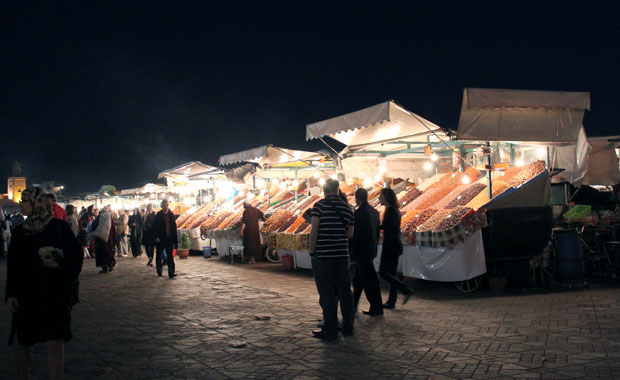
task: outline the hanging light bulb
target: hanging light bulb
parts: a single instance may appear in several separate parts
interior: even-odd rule
[[[366,178],[363,183],[364,187],[371,187],[372,185],[372,180],[370,178]]]
[[[292,182],[292,186],[293,188],[297,188],[299,186],[299,182],[297,180],[293,180]]]
[[[462,180],[462,183],[466,185],[470,183],[471,181],[469,177],[470,176],[465,175]]]
[[[546,157],[547,153],[547,151],[546,149],[541,147],[542,148],[538,148],[536,152],[538,157],[541,158],[542,158]]]
[[[319,172],[314,172],[313,177],[316,179],[320,178],[319,177]]]
[[[437,161],[438,159],[438,155],[436,153],[432,153],[431,156],[431,160],[433,161]]]
[[[424,164],[424,170],[428,171],[432,170],[433,166],[433,165],[430,161],[426,161]]]
[[[324,186],[325,184],[325,180],[324,178],[320,178],[319,181],[320,186]]]
[[[378,173],[375,177],[375,182],[379,182],[381,181],[381,177],[383,177],[379,174]]]
[[[523,165],[525,164],[523,159],[518,159],[516,162],[516,166],[521,167],[525,166]]]

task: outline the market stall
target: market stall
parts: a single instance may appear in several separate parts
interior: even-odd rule
[[[156,193],[150,196],[158,207],[159,199],[168,198],[173,213],[180,215],[177,221],[177,232],[180,236],[185,233],[190,237],[190,249],[194,251],[201,251],[206,244],[201,238],[199,225],[194,226],[187,222],[191,215],[198,216],[194,213],[199,209],[211,209],[218,203],[214,201],[213,192],[219,181],[225,178],[222,172],[219,168],[204,164],[199,161],[190,161],[158,173],[158,179],[165,179],[167,184],[166,192],[162,194]]]
[[[166,179],[168,193],[164,195],[168,198],[171,208],[176,215],[182,215],[188,212],[192,212],[198,207],[202,205],[209,193],[215,186],[215,180],[218,178],[223,178],[222,171],[218,168],[204,164],[199,161],[191,161],[158,173],[158,179]]]
[[[529,271],[533,262],[544,273],[550,264],[548,259],[535,259],[549,243],[554,225],[552,210],[550,204],[551,182],[566,183],[578,186],[582,182],[587,171],[587,165],[590,148],[582,125],[584,113],[590,106],[589,93],[484,89],[465,88],[464,92],[457,137],[461,141],[470,141],[491,148],[487,160],[486,175],[493,187],[496,181],[506,182],[506,178],[527,162],[534,173],[516,174],[509,183],[524,179],[539,171],[545,169],[513,190],[503,199],[486,206],[489,226],[483,230],[486,261],[493,266],[489,269],[496,275],[528,277],[529,273],[519,273],[519,268]],[[493,156],[493,146],[497,147],[495,154],[500,149],[499,144],[507,145],[510,150],[508,166],[504,164],[499,156]]]
[[[327,174],[331,166],[330,159],[318,153],[294,150],[267,145],[220,157],[219,161],[226,179],[218,184],[212,201],[199,208],[190,216],[180,218],[177,222],[180,229],[199,230],[202,237],[209,244],[216,247],[220,255],[226,255],[231,247],[238,247],[242,245],[239,229],[243,212],[243,201],[248,200],[268,217],[262,229],[264,242],[267,247],[267,258],[277,261],[279,256],[276,251],[277,237],[285,232],[297,219],[302,209],[297,209],[319,198],[310,196],[310,185],[316,185],[320,179],[315,173]],[[283,235],[279,247],[288,246],[286,236]]]
[[[496,144],[493,148],[486,141],[470,141],[473,132],[461,139],[455,139],[452,133],[406,110],[393,102],[386,102],[366,109],[307,126],[307,139],[328,136],[348,145],[339,155],[346,177],[357,179],[362,186],[372,187],[378,183],[395,187],[388,181],[393,172],[406,179],[397,192],[401,205],[402,222],[401,226],[406,246],[401,262],[403,275],[438,281],[460,281],[475,278],[487,271],[485,249],[484,233],[487,222],[485,211],[516,203],[522,206],[532,203],[537,207],[547,206],[549,197],[549,177],[544,161],[537,159],[541,151],[525,145],[492,139]],[[557,139],[562,134],[554,133],[554,145],[575,145],[579,130],[566,139]],[[471,118],[468,127],[487,116],[478,109],[479,116]],[[503,140],[502,134],[484,134]],[[536,142],[546,142],[544,136]],[[474,102],[476,108],[482,105]],[[476,128],[464,129],[470,132]]]

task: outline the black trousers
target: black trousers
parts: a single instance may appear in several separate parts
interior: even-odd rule
[[[349,272],[349,258],[325,259],[312,258],[312,265],[315,277],[316,286],[320,297],[319,302],[323,312],[323,319],[325,324],[323,330],[329,334],[337,334],[338,328],[338,318],[337,314],[339,301],[343,320],[343,331],[352,331],[354,326],[354,311]]]
[[[155,249],[155,245],[150,245],[152,244],[146,245],[145,243],[144,247],[145,247],[146,254],[149,260],[152,260],[154,256]]]
[[[355,310],[356,310],[363,290],[367,299],[370,304],[369,312],[377,312],[383,310],[379,281],[372,259],[364,259],[360,260],[356,260],[356,265],[354,265],[353,278],[353,299]]]
[[[173,253],[173,244],[158,243],[156,246],[156,270],[158,275],[162,275],[162,267],[163,253],[164,249],[166,250],[167,262],[168,273],[169,277],[173,276],[175,272],[175,267]]]
[[[393,305],[397,302],[397,295],[398,289],[405,294],[409,291],[408,287],[401,280],[396,277],[399,256],[386,254],[387,255],[382,254],[380,267],[379,274],[382,278],[390,284],[389,293],[389,297],[386,303]]]
[[[141,249],[141,245],[137,238],[133,233],[131,236],[130,234],[130,243],[133,257],[137,257],[141,255],[142,254]]]

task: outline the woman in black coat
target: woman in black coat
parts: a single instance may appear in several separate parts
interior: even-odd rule
[[[129,217],[128,222],[130,229],[130,242],[133,258],[140,256],[142,253],[141,248],[141,244],[143,236],[143,219],[138,208],[136,208],[131,216]]]
[[[385,206],[385,211],[382,223],[379,229],[383,230],[383,241],[379,275],[390,284],[389,297],[383,307],[389,309],[394,308],[397,300],[397,291],[400,290],[405,296],[403,304],[407,302],[412,292],[401,280],[396,277],[398,261],[403,252],[403,247],[400,228],[401,218],[398,201],[393,190],[389,188],[383,188],[380,193],[380,203]]]
[[[28,216],[27,220],[14,231],[8,251],[7,268],[6,303],[12,314],[12,321],[8,344],[13,345],[15,370],[18,379],[28,378],[31,344],[46,342],[49,374],[52,379],[62,378],[64,370],[64,342],[71,339],[70,314],[71,307],[77,303],[78,277],[81,270],[83,258],[82,248],[66,222],[53,218],[51,202],[40,188],[28,188],[23,191],[20,206],[24,215]]]
[[[156,215],[153,205],[150,203],[147,207],[146,212],[143,219],[143,234],[142,243],[145,247],[146,254],[148,258],[147,266],[153,266],[152,262],[154,257],[155,243],[155,233],[153,227],[155,221]]]

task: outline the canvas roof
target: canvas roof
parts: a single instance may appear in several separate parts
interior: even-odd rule
[[[590,109],[590,92],[570,92],[464,88],[457,138],[459,140],[533,142],[559,145],[576,143],[583,120],[585,111]]]

